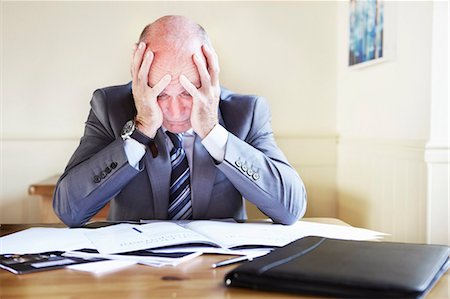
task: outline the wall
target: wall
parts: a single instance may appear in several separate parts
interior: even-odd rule
[[[130,2],[7,2],[1,1],[1,38],[2,48],[0,170],[0,223],[38,222],[37,198],[26,195],[29,184],[62,172],[83,131],[83,124],[87,116],[91,94],[96,88],[129,82],[129,59],[132,45],[145,25],[158,17],[167,14],[183,14],[202,24],[209,33],[220,58],[222,84],[238,92],[259,94],[267,97],[273,111],[273,128],[280,145],[306,182],[309,193],[309,216],[336,216],[336,28],[336,4],[320,2]]]
[[[340,134],[338,148],[338,214],[341,219],[355,225],[371,228],[392,234],[391,239],[399,241],[426,242],[426,182],[427,178],[424,158],[425,144],[429,137],[431,81],[431,62],[432,2],[385,2],[387,11],[392,17],[390,27],[385,28],[385,33],[391,36],[386,40],[395,44],[386,45],[395,49],[394,54],[385,62],[359,69],[348,69],[346,62],[348,43],[348,12],[346,3],[340,3],[338,9],[338,38],[337,99],[337,127]]]

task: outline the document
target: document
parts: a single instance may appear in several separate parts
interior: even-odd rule
[[[98,262],[73,265],[67,266],[66,268],[79,271],[83,271],[92,273],[97,275],[117,271],[129,266],[137,264],[135,261],[125,260],[104,260]]]
[[[214,241],[192,230],[187,229],[171,221],[162,221],[142,225],[122,224],[100,228],[86,232],[85,234],[95,247],[101,254],[111,254],[127,252],[145,249],[150,249],[176,245],[197,245],[199,244],[208,246],[219,247]]]
[[[146,249],[165,248],[171,246],[193,246],[214,247],[231,250],[256,247],[281,247],[293,241],[306,236],[318,236],[341,239],[364,240],[377,239],[383,234],[369,230],[351,227],[316,223],[301,221],[291,226],[268,223],[236,223],[207,220],[177,222],[171,221],[158,221],[142,225],[122,224],[97,229],[86,232],[86,236],[101,254],[111,254]]]
[[[90,229],[76,228],[56,228],[34,227],[22,231],[5,236],[0,237],[0,254],[25,254],[40,253],[52,251],[62,251],[73,250],[83,248],[95,248],[88,238],[87,239],[84,233]]]
[[[90,259],[95,258],[99,258],[113,260],[126,260],[141,264],[157,267],[168,266],[176,266],[181,263],[185,262],[194,258],[201,255],[203,253],[201,251],[193,252],[185,252],[163,253],[157,253],[150,250],[140,250],[118,254],[100,254],[97,250],[87,249],[82,249],[80,250],[71,251],[61,254],[66,257]]]

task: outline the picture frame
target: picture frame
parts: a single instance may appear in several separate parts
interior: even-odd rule
[[[348,64],[349,68],[354,69],[362,68],[394,59],[395,49],[395,3],[382,0],[349,0],[348,49]]]

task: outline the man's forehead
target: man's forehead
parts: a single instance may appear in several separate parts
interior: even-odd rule
[[[162,72],[171,73],[176,72],[181,70],[185,70],[195,68],[195,65],[193,61],[191,56],[180,57],[175,55],[157,55],[160,53],[155,53],[155,56],[151,66],[152,69],[157,69]]]
[[[182,60],[178,61],[171,59],[158,59],[155,54],[155,58],[151,66],[150,71],[150,80],[152,84],[156,84],[161,78],[167,74],[172,75],[172,82],[178,82],[180,75],[184,75],[195,85],[199,85],[200,81],[198,72],[192,58]]]

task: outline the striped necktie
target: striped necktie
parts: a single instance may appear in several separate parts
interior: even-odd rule
[[[174,134],[168,131],[166,133],[171,140],[174,146],[170,154],[171,163],[172,169],[170,185],[169,199],[168,218],[176,220],[187,219],[192,219],[192,209],[190,183],[190,175],[188,163],[185,151],[182,147],[182,138],[181,134]]]

